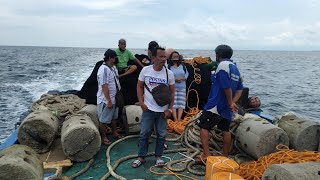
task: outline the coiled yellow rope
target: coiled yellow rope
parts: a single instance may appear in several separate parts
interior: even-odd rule
[[[189,60],[184,60],[184,63],[189,64],[190,64],[190,65],[194,63],[203,64],[209,64],[211,60],[209,59],[211,58],[205,57],[199,56],[201,57],[195,57]]]
[[[301,152],[290,149],[286,146],[282,145],[279,145],[275,148],[277,148],[278,152],[273,153],[266,156],[261,157],[256,161],[249,162],[240,164],[240,168],[238,172],[238,174],[248,180],[260,180],[264,172],[270,165],[275,164],[291,163],[310,162],[320,162],[320,152],[312,151],[307,151]]]

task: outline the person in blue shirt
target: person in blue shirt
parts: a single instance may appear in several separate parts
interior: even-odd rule
[[[243,86],[241,78],[240,73],[237,67],[230,58],[232,57],[233,51],[231,47],[227,45],[218,45],[215,50],[216,55],[216,59],[218,66],[215,72],[211,77],[212,84],[209,96],[207,102],[201,115],[197,121],[197,124],[200,128],[200,137],[203,149],[203,154],[200,156],[201,160],[206,160],[207,157],[211,155],[209,151],[209,131],[216,125],[223,133],[223,151],[222,155],[227,157],[230,149],[231,143],[231,134],[229,130],[230,123],[232,120],[232,113],[238,111],[238,108],[236,104],[242,93]]]

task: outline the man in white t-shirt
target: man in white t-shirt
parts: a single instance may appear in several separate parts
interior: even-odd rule
[[[120,84],[118,78],[118,72],[115,66],[117,60],[117,56],[115,51],[108,49],[104,55],[104,60],[105,64],[102,64],[98,70],[97,74],[98,88],[97,97],[98,115],[100,123],[99,128],[100,133],[102,141],[105,144],[109,146],[110,142],[106,136],[106,132],[107,124],[111,123],[112,129],[112,134],[115,138],[120,136],[116,130],[116,121],[118,117],[118,108],[115,104],[115,97],[117,90],[117,86],[119,90],[121,89]]]
[[[171,118],[172,109],[173,105],[175,88],[174,83],[175,83],[174,74],[168,69],[164,67],[166,60],[165,49],[160,47],[155,47],[152,52],[152,59],[154,63],[151,65],[144,67],[140,73],[138,80],[137,87],[137,94],[139,102],[143,112],[141,119],[141,126],[138,157],[131,166],[135,168],[138,167],[145,162],[145,158],[147,154],[148,150],[148,140],[155,126],[157,136],[156,143],[155,155],[156,159],[156,166],[163,166],[164,162],[161,158],[163,152],[166,134],[167,122],[167,118]],[[171,102],[168,104],[163,106],[159,106],[154,99],[150,92],[154,88],[162,84],[168,84],[170,90]],[[148,89],[145,87],[147,85]]]

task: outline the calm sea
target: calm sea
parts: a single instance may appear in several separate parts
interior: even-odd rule
[[[106,49],[92,48],[39,47],[18,47],[0,46],[0,62],[1,62],[0,75],[0,142],[3,142],[6,137],[14,130],[14,126],[26,113],[30,109],[32,102],[38,99],[43,94],[50,90],[61,90],[61,91],[73,89],[79,90],[91,72],[96,62],[102,59]],[[259,96],[262,102],[262,109],[266,112],[272,115],[279,115],[289,112],[294,112],[298,115],[316,121],[320,121],[320,52],[271,51],[235,51],[233,59],[237,64],[244,78],[245,86],[250,87],[250,95],[254,95]],[[210,50],[180,50],[178,51],[186,57],[201,56],[210,56],[214,59],[214,51]],[[146,54],[146,51],[141,49],[132,49],[133,53],[142,54]]]

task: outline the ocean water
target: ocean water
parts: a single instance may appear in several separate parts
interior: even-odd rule
[[[3,142],[6,137],[14,130],[16,124],[26,113],[30,109],[32,102],[40,98],[40,96],[50,90],[58,90],[63,91],[73,89],[79,90],[91,72],[96,62],[102,59],[106,48],[76,48],[54,47],[18,47],[0,46],[0,60],[1,64],[0,73],[0,142]],[[237,64],[244,79],[244,85],[250,88],[250,96],[254,95],[258,96],[262,102],[262,107],[263,111],[272,115],[279,115],[289,112],[294,112],[299,116],[320,122],[320,52],[269,51],[236,51],[234,53],[233,59]],[[178,50],[184,57],[205,56],[209,56],[214,59],[214,50]],[[140,54],[146,54],[146,50],[142,49],[131,49],[133,53]]]

